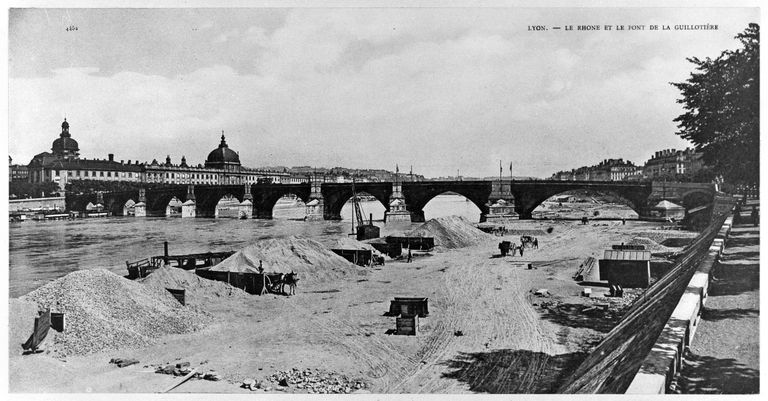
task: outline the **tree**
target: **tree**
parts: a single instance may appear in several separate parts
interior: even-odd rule
[[[698,151],[702,151],[705,164],[711,167],[713,172],[722,176],[728,181],[736,183],[759,183],[759,25],[751,23],[746,30],[735,37],[741,42],[743,48],[725,51],[715,59],[706,58],[704,61],[694,57],[686,59],[697,66],[687,81],[680,83],[670,83],[682,91],[682,98],[676,101],[683,104],[685,113],[673,120],[678,123],[678,135],[692,142]]]

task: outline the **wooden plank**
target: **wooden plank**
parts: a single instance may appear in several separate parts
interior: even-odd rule
[[[162,393],[167,393],[172,390],[176,388],[187,381],[193,376],[197,373],[197,369],[193,368],[189,373],[182,378],[179,382],[174,384],[161,392]]]
[[[33,332],[29,339],[21,346],[25,351],[28,350],[35,351],[46,337],[51,325],[51,320],[50,309],[47,309],[40,313],[38,317],[35,318]]]

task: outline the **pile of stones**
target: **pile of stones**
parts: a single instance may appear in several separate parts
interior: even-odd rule
[[[175,364],[171,364],[156,366],[155,373],[172,375],[175,376],[185,376],[190,373],[192,369],[189,362],[180,362]],[[213,381],[217,381],[222,380],[220,376],[215,370],[210,370],[206,372],[197,371],[194,375],[194,378]]]
[[[266,391],[278,390],[279,391],[285,391],[290,388],[293,392],[302,392],[312,394],[347,394],[362,390],[366,387],[365,382],[358,380],[352,380],[341,374],[315,369],[308,368],[303,370],[292,368],[294,369],[283,371],[279,371],[269,376],[263,381],[249,379],[244,381],[242,387],[249,389],[253,391],[260,389]]]

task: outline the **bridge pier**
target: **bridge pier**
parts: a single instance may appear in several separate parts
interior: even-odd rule
[[[186,201],[182,204],[181,209],[181,218],[192,218],[196,217],[196,204],[195,200],[196,200],[194,193],[194,185],[188,185],[187,190]]]
[[[404,196],[402,193],[402,183],[395,181],[392,186],[392,193],[389,199],[389,208],[384,215],[384,222],[400,222],[404,221],[408,222],[413,221],[411,214],[407,211],[407,207]],[[422,219],[423,217],[423,211],[422,213]]]
[[[501,180],[492,182],[492,190],[487,205],[488,209],[488,213],[481,213],[480,222],[501,222],[512,219],[518,219],[519,217],[515,210],[515,198],[511,191],[511,180],[505,183]]]
[[[140,188],[139,193],[138,202],[134,206],[134,217],[147,217],[146,196],[146,192],[145,188]]]
[[[245,183],[244,186],[244,193],[243,200],[239,206],[239,212],[238,217],[241,219],[248,219],[253,217],[253,208],[254,210],[253,201],[253,197],[251,193],[251,188],[250,184]]]
[[[324,198],[322,194],[321,187],[322,182],[315,176],[310,178],[311,183],[310,196],[310,201],[306,203],[306,211],[305,220],[310,221],[323,220],[321,219],[334,220],[333,216],[326,216],[325,211]],[[337,220],[341,220],[341,216],[338,216]]]

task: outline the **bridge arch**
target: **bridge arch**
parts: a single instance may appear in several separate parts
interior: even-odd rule
[[[458,192],[450,190],[432,196],[421,208],[425,220],[431,218],[439,217],[449,215],[455,215],[467,218],[471,221],[483,221],[484,218],[488,211],[488,204],[482,204],[478,205],[478,200],[474,200]],[[442,205],[448,209],[448,213],[435,209]],[[447,198],[450,196],[454,198]]]
[[[367,200],[375,199],[374,205],[372,205],[372,209],[369,205],[361,205],[362,210],[364,215],[362,216],[364,220],[368,220],[369,216],[369,212],[373,214],[376,220],[383,220],[385,212],[389,210],[389,204],[388,199],[383,200],[374,195],[364,191],[357,191],[357,195],[363,202],[367,202]],[[333,207],[327,211],[334,216],[338,215],[341,220],[347,220],[352,218],[352,195],[350,194],[345,200],[343,194],[339,201],[340,202],[335,202]]]
[[[227,193],[222,196],[216,204],[214,211],[214,218],[241,218],[240,207],[243,200],[242,196],[239,198],[231,193]]]
[[[637,207],[632,199],[614,190],[606,189],[593,189],[570,189],[559,192],[548,197],[540,201],[535,202],[531,211],[532,217],[537,218],[554,218],[554,212],[561,218],[563,217],[570,218],[582,218],[585,214],[589,217],[599,217],[628,218],[635,219],[640,217],[643,209]],[[590,207],[579,207],[580,211],[566,212],[564,213],[560,211],[559,205],[550,210],[544,209],[546,202],[556,202],[559,196],[568,196],[577,200],[595,198],[591,195],[604,196],[610,196],[616,198],[617,202],[610,202],[621,205],[632,210],[637,215],[633,216],[627,216],[617,213],[607,213],[604,211],[588,210]],[[589,202],[573,202],[569,201],[568,203],[585,204],[589,204]],[[601,214],[593,214],[598,212]]]
[[[265,205],[269,206],[271,218],[282,219],[302,219],[306,213],[306,204],[309,200],[309,198],[306,194],[303,196],[295,193],[289,192],[280,195],[278,198],[277,195],[269,197]]]
[[[254,217],[264,219],[272,219],[275,206],[280,199],[288,195],[294,195],[298,199],[305,203],[309,202],[310,198],[310,186],[307,182],[303,184],[259,184],[253,185],[251,191],[254,197],[253,214]]]
[[[128,211],[126,210],[125,206],[128,201],[131,200],[135,201],[138,197],[138,191],[122,191],[120,192],[104,193],[103,195],[104,206],[104,210],[111,214],[113,216],[125,216]]]
[[[648,205],[648,199],[652,189],[650,185],[646,183],[602,182],[578,181],[551,181],[547,182],[533,181],[513,182],[511,188],[515,201],[515,209],[521,219],[530,219],[534,209],[547,199],[558,194],[574,190],[585,190],[612,194],[628,201],[628,206],[640,216],[644,216]]]
[[[166,216],[169,203],[175,198],[183,203],[185,191],[169,191],[167,192],[147,194],[147,215],[154,216]]]
[[[706,205],[712,202],[713,196],[712,192],[704,190],[698,189],[696,190],[692,190],[684,193],[681,198],[682,204],[686,209],[691,209],[700,206]]]
[[[352,185],[349,183],[324,183],[322,186],[322,192],[325,204],[324,216],[326,220],[342,220],[341,213],[342,209],[348,200],[353,196]],[[383,183],[377,182],[364,182],[355,184],[355,191],[358,195],[364,193],[374,197],[384,206],[385,211],[389,211],[389,198],[392,193],[392,183],[388,182]]]

